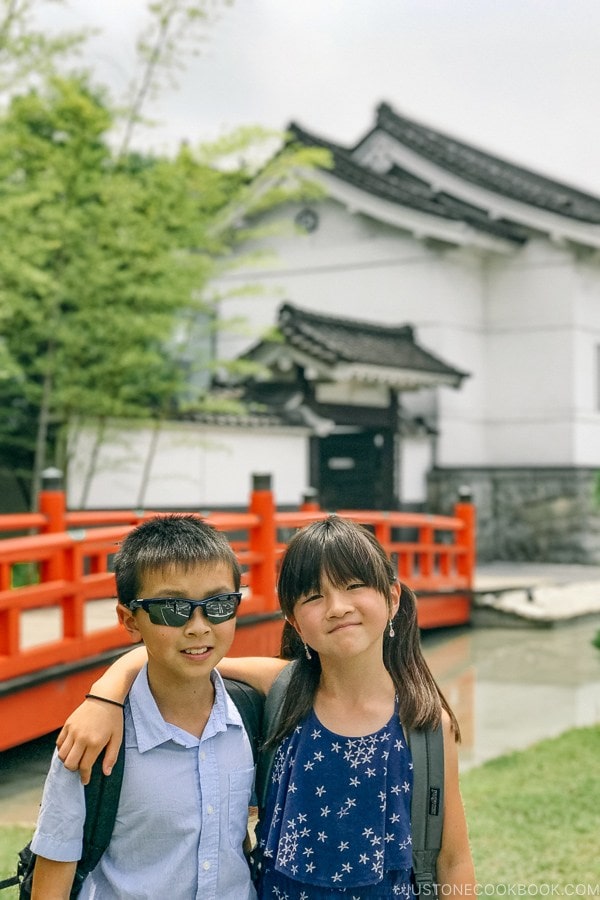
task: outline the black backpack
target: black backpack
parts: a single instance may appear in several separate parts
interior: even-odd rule
[[[94,762],[89,783],[85,788],[86,816],[84,826],[82,857],[77,866],[70,898],[76,898],[86,877],[96,866],[109,844],[113,831],[119,800],[124,767],[125,749],[122,741],[117,760],[110,776],[105,776],[102,771],[103,754]],[[251,741],[254,761],[257,762],[260,740],[263,705],[263,697],[247,684],[231,679],[223,679],[228,693],[239,711],[247,733]],[[19,884],[19,900],[30,900],[36,856],[28,843],[19,853],[16,875],[0,882],[0,889]]]
[[[436,896],[436,868],[437,858],[441,845],[444,804],[444,754],[442,729],[440,725],[434,729],[417,729],[407,732],[412,756],[414,781],[411,805],[411,821],[413,852],[413,869],[417,895],[427,886],[426,896]],[[266,740],[274,732],[295,663],[291,663],[281,671],[265,700],[263,730]],[[261,750],[258,761],[256,779],[256,792],[258,800],[259,817],[266,804],[269,779],[276,751],[276,747]],[[256,878],[260,864],[260,853],[256,849],[252,858],[253,873]]]

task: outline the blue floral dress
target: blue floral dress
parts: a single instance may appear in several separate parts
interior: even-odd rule
[[[412,885],[412,848],[410,814],[413,775],[411,755],[396,711],[388,723],[374,734],[355,738],[340,736],[326,729],[312,711],[277,750],[272,771],[264,819],[259,838],[263,861],[258,893],[261,900],[373,900],[415,896]]]

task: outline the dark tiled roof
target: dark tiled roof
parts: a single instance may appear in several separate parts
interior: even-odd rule
[[[286,302],[280,309],[278,323],[279,328],[286,340],[287,344],[300,350],[308,356],[332,366],[339,363],[345,363],[411,370],[449,376],[460,380],[467,374],[447,365],[444,361],[425,350],[415,342],[412,326],[386,326],[355,319],[333,317],[306,311]]]
[[[458,222],[465,222],[480,231],[518,243],[524,243],[531,233],[522,226],[500,219],[490,219],[484,210],[458,200],[446,194],[436,192],[425,182],[395,165],[387,174],[379,174],[353,160],[350,151],[330,142],[323,140],[292,123],[287,129],[295,139],[307,146],[319,146],[328,149],[332,156],[334,173],[338,178],[385,200],[431,215]]]
[[[299,426],[306,427],[306,423],[295,410],[286,410],[284,405],[270,403],[267,399],[258,403],[251,397],[243,396],[241,401],[245,404],[245,408],[238,411],[222,412],[196,412],[181,416],[181,419],[212,426],[225,427],[264,428]]]
[[[562,183],[543,176],[471,146],[434,129],[420,124],[398,114],[385,102],[378,107],[376,130],[382,130],[424,158],[457,175],[468,181],[515,200],[574,219],[600,225],[600,199]],[[365,142],[367,136],[357,146]]]

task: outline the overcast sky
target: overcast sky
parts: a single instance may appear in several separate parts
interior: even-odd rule
[[[142,135],[146,145],[156,150],[173,149],[181,139],[204,141],[240,124],[258,124],[282,130],[291,120],[338,143],[351,145],[371,127],[376,105],[384,99],[398,111],[491,152],[600,195],[600,0],[236,0],[210,29],[202,57],[190,60],[177,88],[166,93],[154,110],[162,125]],[[97,24],[104,33],[89,43],[86,61],[118,97],[131,77],[134,39],[144,17],[145,0],[69,0],[65,12],[53,11],[55,24]]]

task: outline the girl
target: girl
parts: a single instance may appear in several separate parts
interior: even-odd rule
[[[273,742],[277,748],[259,839],[262,859],[258,897],[294,900],[330,900],[336,898],[368,900],[413,895],[410,813],[413,768],[404,729],[443,724],[445,769],[443,837],[436,875],[442,894],[475,892],[475,879],[459,785],[456,742],[460,739],[457,721],[435,682],[421,653],[414,595],[397,581],[390,560],[369,530],[335,515],[301,528],[291,540],[282,560],[278,583],[279,602],[286,619],[281,655],[297,659]],[[73,714],[59,736],[60,755],[68,768],[87,769],[109,737],[98,710],[103,707],[111,735],[105,766],[109,768],[119,742],[122,715],[108,705],[90,701]],[[219,667],[223,675],[244,680],[266,694],[286,659],[254,658],[226,658]],[[123,700],[141,652],[137,649],[117,662],[93,687],[95,695]],[[96,704],[91,738],[88,727],[90,703]]]

